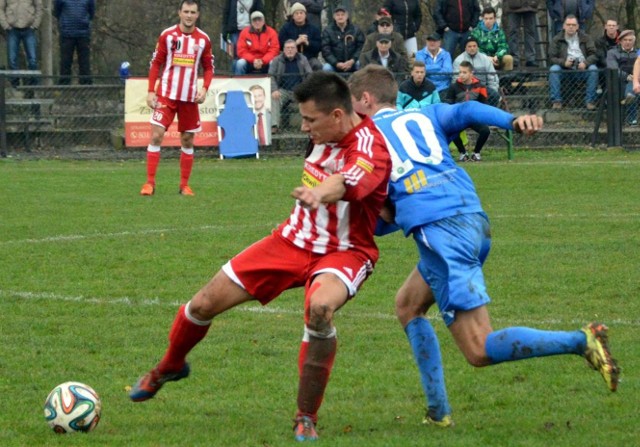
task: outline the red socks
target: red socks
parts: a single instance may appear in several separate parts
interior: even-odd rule
[[[193,151],[190,155],[182,151],[180,157],[180,173],[181,171],[180,189],[181,189],[188,185],[189,180],[191,173],[194,160]]]
[[[329,380],[337,349],[337,341],[336,337],[326,338],[317,338],[310,335],[309,342],[302,341],[300,359],[304,350],[306,353],[303,360],[299,360],[299,366],[301,363],[301,370],[297,402],[298,406],[296,417],[305,416],[310,417],[314,422],[317,422],[317,413],[323,399],[325,390]]]
[[[203,325],[196,324],[187,318],[185,311],[186,305],[182,305],[176,316],[169,334],[169,346],[163,358],[157,367],[161,373],[168,372],[173,372],[181,370],[185,363],[186,356],[191,350],[196,345],[205,337],[211,324]]]
[[[147,183],[155,186],[155,178],[157,170],[160,160],[160,152],[155,152],[147,151]]]

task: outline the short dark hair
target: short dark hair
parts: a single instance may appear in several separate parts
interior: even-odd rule
[[[496,11],[493,7],[489,6],[487,7],[485,7],[482,11],[481,16],[483,16],[486,14],[493,14],[494,16],[497,15]]]
[[[352,74],[349,80],[349,86],[351,90],[351,94],[359,101],[362,97],[363,93],[367,92],[376,98],[380,103],[387,104],[395,104],[398,88],[394,75],[386,68],[380,65],[370,64]]]
[[[198,8],[199,11],[199,4],[198,0],[181,0],[179,7],[179,10],[181,10],[184,4],[192,5],[195,4]]]
[[[412,63],[412,68],[420,67],[422,68],[426,68],[426,66],[425,62],[418,60],[414,60],[413,65]]]
[[[474,71],[474,67],[472,63],[468,61],[464,60],[462,62],[461,60],[459,67],[464,67],[469,68],[472,72]]]
[[[335,73],[331,72],[318,71],[311,74],[294,89],[294,98],[299,103],[304,103],[313,99],[318,110],[326,114],[337,108],[343,109],[346,113],[351,114],[353,110],[349,88],[346,82],[342,77]]]

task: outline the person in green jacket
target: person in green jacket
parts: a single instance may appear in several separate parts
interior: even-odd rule
[[[472,31],[471,35],[477,39],[480,52],[485,54],[490,57],[496,70],[500,70],[509,71],[513,70],[513,56],[508,53],[509,49],[504,31],[498,25],[496,19],[496,10],[492,7],[485,7],[482,12],[482,20],[477,28]]]

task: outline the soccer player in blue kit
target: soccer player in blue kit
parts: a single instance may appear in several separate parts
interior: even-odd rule
[[[396,312],[408,338],[419,370],[427,402],[427,412],[424,422],[447,428],[453,425],[445,384],[439,343],[435,331],[424,315],[433,304],[437,303],[444,321],[460,350],[471,365],[479,367],[529,358],[562,354],[575,354],[585,357],[592,368],[599,371],[611,391],[616,391],[619,375],[619,369],[608,348],[607,326],[599,323],[591,323],[576,331],[547,331],[523,327],[511,327],[494,331],[491,326],[487,305],[489,301],[482,270],[491,243],[489,220],[484,212],[472,181],[466,171],[457,166],[448,149],[448,142],[462,130],[474,124],[485,124],[528,134],[534,133],[542,128],[542,118],[535,115],[514,116],[496,108],[475,102],[452,105],[436,104],[421,109],[395,110],[397,88],[392,73],[380,66],[368,66],[353,74],[349,81],[355,111],[371,116],[386,139],[393,165],[389,186],[389,207],[380,215],[388,224],[379,226],[381,234],[398,229],[413,237],[419,251],[419,262],[396,294]]]

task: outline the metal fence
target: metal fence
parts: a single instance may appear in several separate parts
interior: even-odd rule
[[[90,149],[96,151],[109,151],[122,146],[124,122],[124,84],[116,77],[94,77],[91,85],[72,84],[59,86],[57,79],[44,77],[36,72],[14,72],[0,71],[0,150],[4,155],[38,150],[39,152]],[[543,115],[546,129],[533,137],[514,136],[514,147],[609,146],[640,147],[640,130],[637,125],[639,100],[625,96],[625,83],[613,69],[585,73],[567,69],[559,75],[546,70],[500,73],[501,107],[515,114],[536,113]],[[304,150],[306,137],[300,130],[300,120],[294,101],[281,107],[279,127],[274,132],[271,147],[261,148],[263,152],[299,153]],[[487,143],[488,147],[505,148],[505,140],[494,132]],[[22,79],[15,87],[11,82],[16,74]],[[217,148],[209,147],[205,149],[217,154]]]

